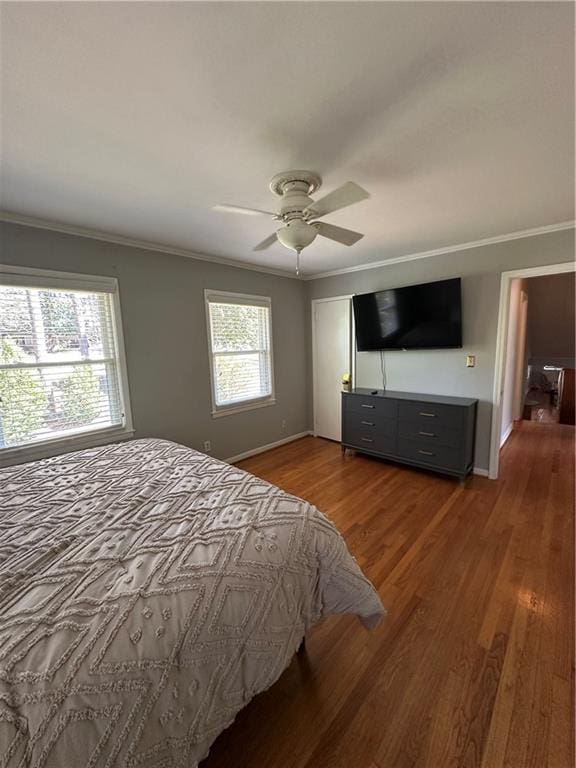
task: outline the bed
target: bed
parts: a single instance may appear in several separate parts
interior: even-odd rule
[[[368,629],[385,613],[378,596],[359,568],[333,525],[315,507],[235,467],[175,443],[150,438],[105,446],[0,470],[0,766],[19,768],[194,768],[207,754],[212,743],[253,696],[272,685],[289,663],[308,628],[330,613],[355,613]]]

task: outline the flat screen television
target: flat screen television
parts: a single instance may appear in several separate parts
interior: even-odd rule
[[[353,296],[357,351],[457,348],[462,347],[461,278],[455,278],[429,283],[409,286]]]

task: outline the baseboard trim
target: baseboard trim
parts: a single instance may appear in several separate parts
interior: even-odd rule
[[[307,436],[315,436],[313,430],[307,430],[282,439],[247,451],[222,460],[227,463],[232,464],[236,462],[265,452],[297,440]],[[477,476],[486,477],[490,476],[488,470],[480,467],[474,467],[472,473]]]
[[[241,460],[247,458],[260,454],[275,448],[302,438],[311,435],[311,431],[307,430],[287,437],[269,444],[264,445],[239,454],[222,460],[231,464]]]
[[[514,426],[513,421],[509,426],[504,434],[501,438],[500,444],[500,448],[502,448],[510,436],[513,430]]]

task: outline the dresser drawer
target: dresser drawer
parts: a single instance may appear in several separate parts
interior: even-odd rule
[[[371,451],[388,454],[394,454],[396,449],[396,439],[394,435],[385,435],[369,428],[360,429],[358,428],[350,428],[343,431],[343,443],[349,446]]]
[[[345,395],[343,401],[343,407],[344,411],[350,411],[365,414],[379,415],[388,418],[395,418],[398,411],[398,405],[397,401],[380,398],[375,396]]]
[[[348,411],[344,413],[343,425],[344,433],[353,430],[364,432],[369,435],[375,432],[386,437],[390,437],[394,436],[396,429],[396,420],[384,417],[376,412],[364,412]]]
[[[463,431],[457,428],[446,426],[440,423],[436,422],[431,418],[425,421],[425,417],[421,417],[419,421],[415,420],[405,421],[403,420],[399,421],[398,430],[399,437],[403,438],[407,438],[420,441],[432,446],[437,445],[442,445],[454,448],[458,448],[462,445]]]
[[[401,421],[414,421],[421,425],[424,430],[431,425],[438,425],[455,428],[459,428],[463,426],[464,420],[465,409],[457,406],[428,403],[406,402],[399,403],[399,417]]]
[[[391,391],[372,395],[368,389],[358,389],[342,395],[342,449],[349,448],[375,456],[380,456],[388,461],[393,460],[426,469],[464,477],[473,467],[475,424],[477,401],[471,398],[439,397]]]
[[[460,449],[442,445],[430,445],[428,441],[423,441],[413,440],[406,438],[398,438],[397,456],[433,466],[456,470],[463,469],[463,455]]]

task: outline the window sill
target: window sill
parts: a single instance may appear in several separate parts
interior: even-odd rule
[[[224,406],[212,410],[212,417],[217,418],[225,416],[244,412],[265,407],[271,406],[276,404],[276,399],[272,397],[261,400],[249,401],[229,406]]]
[[[23,446],[11,448],[0,449],[0,468],[50,457],[74,451],[98,446],[131,438],[134,434],[134,429],[114,427],[108,429],[85,433]]]

